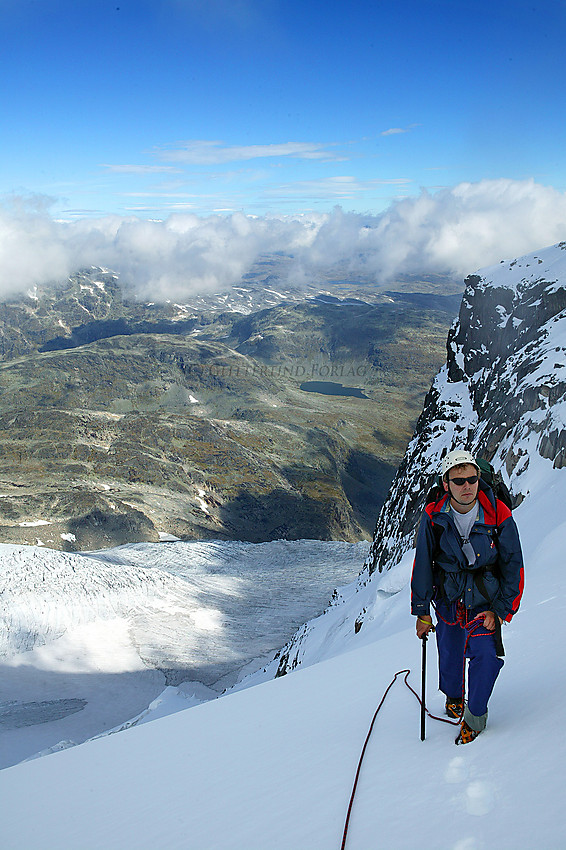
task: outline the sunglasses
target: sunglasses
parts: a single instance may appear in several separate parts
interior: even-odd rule
[[[449,483],[453,483],[457,486],[462,486],[466,483],[473,485],[477,483],[479,476],[477,475],[473,475],[468,477],[456,477],[449,479]]]

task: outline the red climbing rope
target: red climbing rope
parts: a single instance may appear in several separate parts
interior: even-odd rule
[[[422,699],[407,681],[411,669],[397,671],[386,689],[380,702],[375,712],[368,731],[362,750],[358,764],[347,812],[343,834],[341,850],[345,849],[352,809],[362,765],[365,754],[373,729],[378,714],[390,690],[397,679],[400,675],[405,674],[404,681],[409,690],[414,694],[420,704],[422,705]],[[426,713],[430,718],[453,725],[459,725],[459,720],[453,721],[443,717],[438,717],[432,714],[425,708]]]
[[[421,706],[423,705],[421,698],[407,680],[411,669],[397,671],[386,689],[372,719],[361,753],[356,772],[344,827],[341,850],[345,849],[353,803],[364,757],[373,729],[378,714],[392,686],[400,675],[405,674],[404,681],[409,690],[414,694]],[[463,688],[463,700],[465,686],[464,682],[465,672],[466,651],[469,639],[473,634],[484,635],[475,631],[483,624],[483,617],[477,617],[468,622],[465,608],[463,614],[459,609],[456,622],[446,624],[455,625],[458,621],[461,626],[467,630],[467,634],[464,649]],[[431,714],[425,705],[424,710],[430,718],[455,726],[460,725],[461,717],[456,720],[452,720]],[[491,633],[485,632],[486,636]]]

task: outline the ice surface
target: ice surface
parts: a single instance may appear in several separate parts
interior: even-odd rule
[[[158,710],[147,710],[169,684],[190,683],[166,701],[172,711],[212,698],[243,675],[267,662],[302,623],[325,608],[335,587],[357,576],[367,552],[367,543],[354,544],[313,541],[279,541],[263,544],[211,541],[195,543],[172,542],[156,544],[140,544],[81,555],[23,546],[0,546],[0,591],[3,603],[0,625],[0,762],[1,768],[57,746],[62,741],[79,743],[137,718],[151,719],[164,711],[163,699]],[[67,706],[82,706],[75,712],[37,711],[37,705],[62,701]],[[17,712],[18,727],[11,721]]]

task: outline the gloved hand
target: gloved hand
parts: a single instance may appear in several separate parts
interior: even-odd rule
[[[423,615],[421,616],[417,616],[416,621],[416,634],[419,639],[428,634],[431,630],[434,631],[434,627],[432,621],[431,615]]]

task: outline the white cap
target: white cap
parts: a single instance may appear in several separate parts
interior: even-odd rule
[[[449,452],[442,460],[441,470],[442,478],[446,475],[449,470],[454,467],[459,465],[468,464],[475,466],[479,470],[478,465],[473,455],[467,451],[458,449]]]

